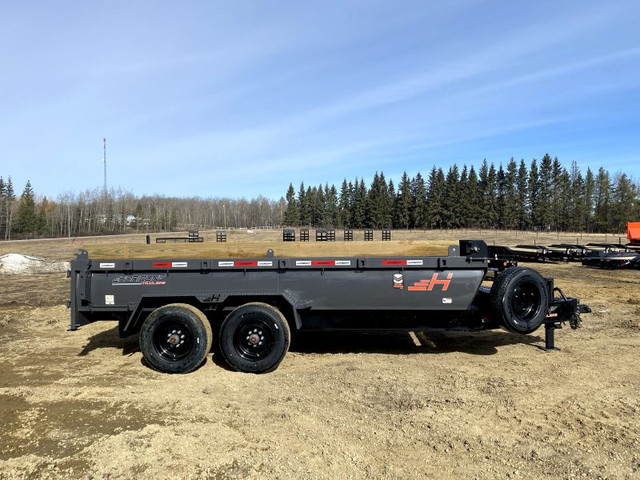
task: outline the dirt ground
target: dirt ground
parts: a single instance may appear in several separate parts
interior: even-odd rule
[[[544,331],[525,336],[498,331],[480,333],[330,334],[299,337],[277,371],[257,376],[228,371],[214,353],[199,370],[187,375],[163,375],[144,366],[136,337],[119,339],[115,322],[98,322],[68,333],[68,281],[63,274],[0,275],[0,478],[109,478],[311,479],[418,478],[459,479],[534,478],[557,479],[579,478],[640,479],[640,271],[608,271],[561,263],[532,265],[546,275],[552,276],[568,295],[576,296],[594,309],[580,330],[561,329],[555,338],[562,352],[543,351]],[[0,243],[0,252],[43,256],[53,261],[69,260],[77,247],[123,241],[122,237]],[[544,237],[503,232],[418,232],[398,234],[403,239],[422,238],[453,243],[460,237],[475,237],[504,244],[574,241],[554,234]],[[275,241],[280,232],[257,232],[250,241]],[[229,243],[246,241],[245,234],[230,234]],[[604,236],[580,241],[604,241]],[[125,239],[140,242],[140,236]]]

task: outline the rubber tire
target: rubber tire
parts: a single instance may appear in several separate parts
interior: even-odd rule
[[[536,271],[525,267],[511,267],[504,270],[495,280],[490,292],[490,304],[493,315],[505,329],[514,333],[527,334],[537,330],[545,319],[548,312],[550,299],[546,280]],[[523,286],[535,297],[531,303],[533,310],[523,315],[519,315],[514,305],[514,300],[522,291]]]
[[[188,304],[180,304],[176,303],[160,307],[152,312],[143,323],[139,337],[140,347],[145,360],[153,369],[166,373],[187,373],[192,371],[202,364],[211,348],[213,338],[211,325],[206,316],[198,309]],[[191,334],[193,341],[193,346],[184,357],[173,359],[159,349],[154,338],[168,321],[184,326]]]
[[[219,345],[222,356],[230,367],[237,371],[248,373],[266,373],[275,370],[284,358],[290,346],[290,330],[287,320],[278,309],[268,304],[257,302],[253,302],[242,305],[231,312],[223,322],[220,330]],[[235,338],[240,334],[241,329],[252,323],[261,325],[258,328],[265,328],[267,333],[272,340],[273,345],[259,358],[248,358],[239,345],[240,339]]]

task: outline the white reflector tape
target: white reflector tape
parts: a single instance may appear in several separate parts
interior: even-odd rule
[[[98,268],[111,269],[115,268],[115,263],[100,263]]]
[[[349,260],[336,260],[335,263],[336,266],[351,266],[351,261]]]
[[[273,262],[271,261],[258,261],[257,264],[257,266],[262,267],[269,267],[273,266]]]
[[[218,267],[234,267],[234,262],[232,261],[219,261],[218,263]]]
[[[311,261],[305,260],[303,261],[296,261],[295,265],[298,266],[311,266]]]
[[[186,268],[188,265],[188,263],[186,262],[172,262],[172,267],[175,268]]]
[[[423,261],[423,260],[408,259],[406,265],[417,266],[422,266],[424,262]]]

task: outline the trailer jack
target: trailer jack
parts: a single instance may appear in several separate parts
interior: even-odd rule
[[[587,305],[579,304],[577,299],[566,297],[560,288],[555,287],[553,291],[559,293],[560,297],[555,299],[550,310],[555,312],[549,315],[545,321],[545,350],[552,351],[560,351],[560,348],[555,346],[555,329],[562,329],[566,321],[568,321],[571,329],[577,329],[582,326],[581,313],[591,313],[591,309]]]

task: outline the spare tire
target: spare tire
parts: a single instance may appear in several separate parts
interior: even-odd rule
[[[539,328],[548,313],[550,298],[547,282],[537,271],[523,267],[513,267],[504,270],[495,280],[490,292],[490,303],[493,315],[505,329],[515,333],[528,334]]]

